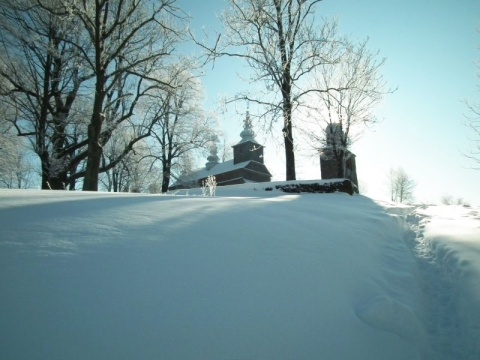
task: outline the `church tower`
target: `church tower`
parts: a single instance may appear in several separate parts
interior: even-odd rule
[[[264,164],[263,151],[263,146],[255,140],[255,132],[253,131],[252,124],[248,110],[244,122],[244,128],[240,134],[241,139],[240,142],[233,146],[234,164],[242,163],[243,162],[252,160],[262,164]]]
[[[343,147],[342,142],[345,135],[344,134],[341,124],[333,123],[326,126],[326,146],[320,151],[320,161],[321,179],[333,179],[343,177],[350,180],[358,187],[358,183],[356,165],[356,156],[348,150],[343,150],[344,154],[344,161],[343,170],[338,167],[343,165],[340,165],[335,153],[337,151],[341,152]]]

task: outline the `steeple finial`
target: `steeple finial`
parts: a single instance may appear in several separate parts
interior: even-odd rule
[[[253,130],[252,121],[249,112],[248,104],[247,106],[247,110],[246,115],[244,122],[244,128],[242,132],[240,133],[241,139],[240,143],[241,142],[250,141],[255,141],[254,136],[255,138],[255,133]]]
[[[209,170],[218,164],[220,160],[217,154],[218,153],[218,149],[216,143],[212,145],[210,149],[210,154],[207,158],[208,162],[205,165],[206,169]]]
[[[246,117],[244,121],[244,130],[252,130],[252,122],[249,114],[249,110],[247,108]]]

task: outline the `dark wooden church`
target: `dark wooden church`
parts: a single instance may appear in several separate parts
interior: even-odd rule
[[[340,124],[333,123],[328,125],[326,129],[326,146],[320,150],[320,157],[321,179],[327,179],[344,178],[348,179],[358,188],[358,183],[356,165],[356,156],[348,150],[343,150],[345,159],[344,165],[344,169],[339,169],[339,163],[337,160],[336,152],[341,150],[341,140],[344,136],[344,133]]]
[[[217,149],[213,149],[207,160],[205,167],[184,175],[180,176],[176,183],[170,187],[171,190],[192,188],[201,186],[208,176],[215,176],[217,186],[240,184],[251,182],[270,182],[272,176],[264,164],[264,155],[263,151],[264,147],[255,140],[255,134],[252,128],[251,120],[248,111],[247,113],[243,130],[240,134],[241,138],[240,142],[233,146],[233,159],[225,162],[219,162],[219,158],[217,154]]]

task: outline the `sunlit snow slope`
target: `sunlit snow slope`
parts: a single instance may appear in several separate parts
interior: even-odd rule
[[[0,191],[0,359],[209,359],[306,359],[426,359],[432,354],[431,323],[427,321],[424,286],[412,245],[413,238],[402,216],[392,215],[391,206],[383,206],[365,197],[339,193],[288,195],[251,184],[217,189],[217,198],[193,195],[146,195],[40,191]]]

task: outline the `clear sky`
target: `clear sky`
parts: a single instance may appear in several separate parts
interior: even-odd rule
[[[382,122],[366,133],[352,148],[357,157],[357,169],[360,185],[367,195],[377,198],[388,198],[386,180],[389,169],[393,167],[402,167],[417,183],[415,194],[418,202],[438,203],[442,195],[450,194],[456,198],[460,197],[474,205],[480,205],[480,170],[471,170],[472,162],[468,161],[462,153],[468,152],[470,133],[464,122],[467,110],[463,100],[476,98],[480,100],[480,94],[477,87],[480,83],[475,62],[480,60],[480,1],[476,0],[401,0],[366,0],[362,1],[342,0],[325,0],[316,5],[316,19],[338,17],[341,32],[351,37],[360,39],[369,38],[370,48],[380,50],[380,55],[388,59],[382,71],[390,86],[399,88],[396,92],[387,96],[376,112]],[[213,70],[206,71],[203,81],[207,98],[206,105],[213,107],[220,95],[231,95],[246,85],[238,80],[237,74],[246,70],[230,59],[218,61]],[[225,0],[179,0],[178,5],[193,17],[192,27],[197,34],[201,33],[201,26],[207,31],[219,27],[218,14],[229,5]],[[257,129],[257,140],[266,142],[265,163],[273,175],[273,180],[284,180],[285,173],[282,147],[273,143]],[[230,109],[224,114],[219,116],[220,125],[224,128],[228,141],[235,142],[239,139],[243,118]],[[297,179],[309,179],[320,178],[318,158],[297,156]]]

